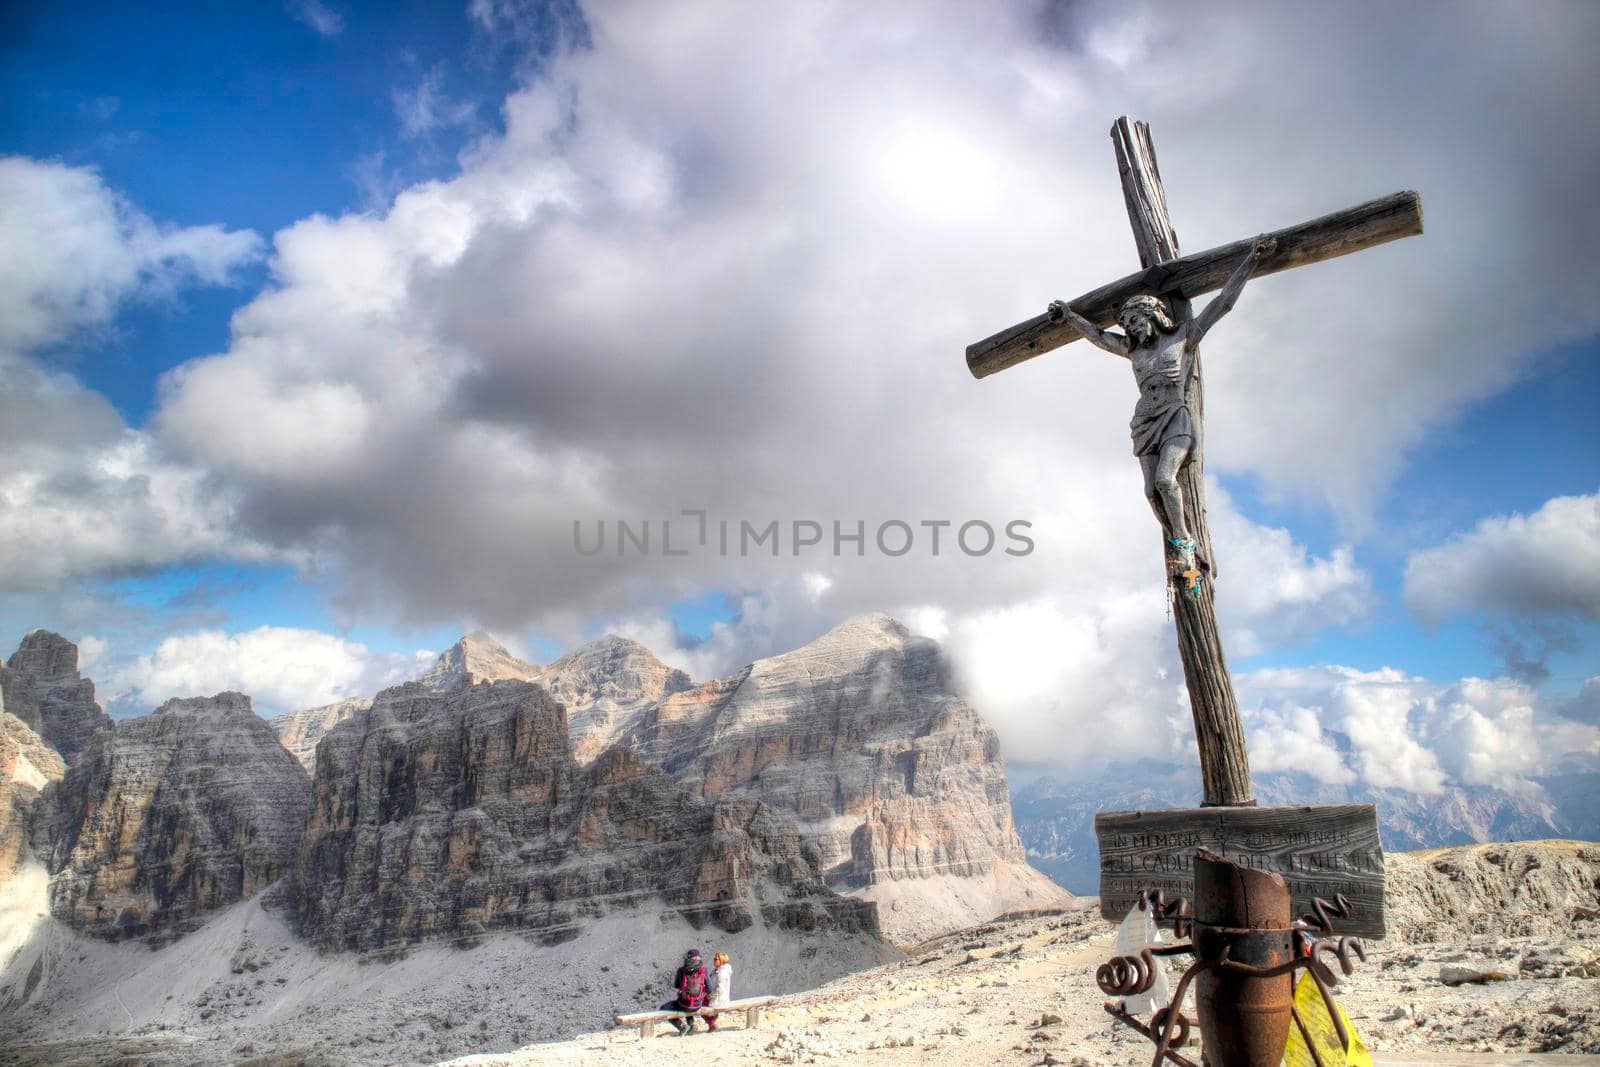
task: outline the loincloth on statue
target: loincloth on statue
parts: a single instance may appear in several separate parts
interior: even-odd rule
[[[1158,405],[1146,405],[1142,400],[1130,421],[1130,432],[1133,443],[1135,456],[1158,455],[1167,443],[1179,437],[1186,436],[1193,440],[1194,432],[1193,422],[1187,404],[1180,401]]]

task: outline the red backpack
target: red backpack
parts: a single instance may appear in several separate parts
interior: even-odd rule
[[[680,999],[689,1009],[697,1009],[702,1006],[706,998],[706,990],[707,976],[705,970],[702,966],[694,970],[686,972],[680,992]]]

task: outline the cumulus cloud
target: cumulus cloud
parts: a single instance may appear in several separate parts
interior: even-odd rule
[[[260,255],[255,234],[212,226],[178,228],[155,223],[107,187],[94,171],[10,156],[0,160],[0,271],[0,590],[44,589],[80,575],[116,573],[216,555],[260,560],[276,553],[231,529],[231,493],[207,485],[200,467],[172,462],[154,436],[128,427],[106,399],[38,358],[36,351],[109,326],[119,308],[131,301],[171,297],[181,286],[227,284],[237,269]]]
[[[1341,666],[1261,669],[1236,678],[1251,748],[1253,770],[1300,770],[1329,783],[1359,782],[1375,788],[1392,788],[1427,794],[1452,786],[1491,786],[1514,791],[1528,790],[1530,779],[1576,761],[1592,769],[1600,752],[1600,727],[1563,718],[1563,702],[1544,699],[1532,687],[1512,679],[1465,678],[1452,683],[1438,683],[1390,668],[1367,672]]]
[[[1432,625],[1458,614],[1495,614],[1520,618],[1563,617],[1600,619],[1600,494],[1552,498],[1531,515],[1491,516],[1480,521],[1474,529],[1440,545],[1414,552],[1407,561],[1404,578],[1404,596],[1409,609],[1421,620]]]
[[[102,683],[109,703],[116,709],[142,713],[173,697],[210,695],[227,689],[251,694],[255,710],[264,717],[372,693],[420,674],[434,660],[433,652],[421,651],[414,654],[376,653],[362,644],[314,630],[266,626],[240,633],[205,630],[167,637],[151,654],[125,662],[108,673]]]
[[[259,258],[261,241],[255,233],[212,225],[182,228],[159,225],[107,187],[95,170],[15,156],[0,157],[0,243],[7,251],[0,259],[0,353],[17,354],[61,341],[75,331],[104,326],[127,299],[166,295],[185,284],[226,284],[237,268]]]
[[[1333,785],[1350,785],[1358,779],[1333,739],[1324,728],[1318,709],[1295,705],[1280,709],[1258,708],[1250,715],[1247,736],[1252,773],[1291,772],[1303,773],[1322,783]]]
[[[457,177],[405,189],[385,214],[307,219],[276,235],[272,287],[240,315],[229,351],[179,368],[164,382],[161,439],[238,492],[250,536],[275,546],[318,546],[352,609],[473,616],[502,627],[623,609],[648,589],[772,589],[796,567],[828,577],[838,609],[932,602],[957,613],[997,610],[1049,590],[1067,604],[1149,588],[1151,527],[1125,434],[1134,391],[1118,361],[1075,346],[980,384],[965,375],[963,344],[1133,265],[1105,128],[1124,109],[1152,120],[1179,227],[1192,250],[1414,184],[1431,205],[1428,237],[1254,284],[1212,341],[1209,446],[1214,467],[1257,472],[1278,488],[1337,499],[1351,515],[1382,486],[1408,443],[1513,376],[1536,324],[1555,322],[1568,334],[1595,328],[1584,223],[1531,232],[1505,225],[1507,202],[1565,204],[1530,196],[1526,176],[1483,145],[1524,134],[1497,128],[1485,94],[1560,95],[1586,69],[1567,33],[1529,32],[1524,21],[1477,8],[1453,17],[1465,41],[1521,34],[1483,73],[1446,64],[1367,61],[1368,49],[1328,47],[1288,86],[1258,63],[1282,39],[1354,40],[1368,31],[1359,13],[1208,11],[1204,45],[1173,50],[1160,67],[1129,61],[1169,31],[1142,8],[1086,6],[1060,25],[1030,6],[977,13],[952,7],[795,9],[695,20],[649,5],[588,12],[586,46],[562,51],[504,105],[505,133],[471,147]],[[578,556],[571,547],[572,520],[674,518],[686,507],[737,520],[1031,519],[1040,549],[1027,559],[901,558]],[[1362,614],[1372,594],[1351,549],[1311,562],[1286,533],[1235,523],[1216,506],[1219,551],[1236,601],[1261,627],[1234,626],[1241,652]],[[1512,301],[1507,337],[1489,336],[1469,309],[1510,288],[1540,298]],[[486,28],[527,14],[520,5],[477,3],[472,16]],[[1575,166],[1594,153],[1590,137],[1563,137],[1553,146]],[[1246,582],[1253,566],[1294,578],[1291,587]]]

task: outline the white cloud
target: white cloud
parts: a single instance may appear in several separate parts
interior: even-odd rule
[[[1475,178],[1499,128],[1483,126],[1485,94],[1557,94],[1585,68],[1567,34],[1527,35],[1486,74],[1366,62],[1364,49],[1329,46],[1289,85],[1261,92],[1258,56],[1310,31],[1301,19],[1230,8],[1208,13],[1204,43],[1148,70],[1115,50],[1169,32],[1145,8],[1090,7],[1055,18],[1024,7],[976,16],[951,7],[788,9],[697,20],[649,6],[589,11],[588,46],[561,52],[504,104],[505,134],[474,145],[457,177],[402,191],[386,215],[307,219],[276,235],[272,287],[239,315],[230,351],[180,368],[164,382],[162,440],[238,492],[250,535],[274,546],[318,547],[352,608],[471,616],[508,628],[619,610],[684,586],[772,591],[798,570],[826,575],[836,610],[930,603],[964,616],[1052,596],[1077,605],[1150,588],[1149,525],[1125,431],[1135,393],[1118,361],[1075,346],[980,384],[964,373],[963,344],[1133,265],[1105,125],[1124,108],[1152,119],[1180,230],[1194,249],[1415,183],[1431,205],[1427,238],[1253,284],[1209,352],[1212,464],[1262,475],[1274,490],[1333,498],[1356,520],[1412,440],[1510,379],[1536,326],[1557,321],[1564,336],[1600,326],[1578,277],[1594,270],[1580,226],[1530,232],[1497,222],[1543,178],[1493,165],[1499,184]],[[1040,549],[1025,561],[934,559],[576,558],[571,521],[672,516],[688,506],[736,519],[1033,519]],[[1285,533],[1234,522],[1219,496],[1212,508],[1238,655],[1362,616],[1371,584],[1345,545],[1314,561]],[[1330,10],[1314,16],[1321,40],[1352,41],[1369,31],[1365,18]],[[1511,290],[1512,326],[1491,338],[1470,309]],[[1497,40],[1507,19],[1469,12],[1452,24],[1464,40]],[[1351,64],[1390,101],[1380,113],[1330,90],[1352,85]],[[478,25],[503,31],[528,9],[495,1],[472,7]],[[439,119],[433,81],[407,97],[416,128]],[[1198,102],[1179,91],[1199,68],[1234,71]],[[1579,162],[1593,138],[1558,141]]]
[[[344,27],[343,15],[319,0],[287,0],[286,7],[291,15],[321,36],[329,38],[339,35]]]
[[[0,372],[11,370],[6,386],[0,388],[0,413],[31,405],[32,413],[0,431],[0,485],[0,590],[43,590],[81,576],[115,574],[216,557],[259,561],[294,557],[240,536],[235,528],[232,495],[213,491],[198,468],[166,461],[149,435],[116,427],[117,419],[100,400],[62,377],[48,378],[26,364],[0,359]],[[48,435],[28,436],[23,428],[53,413],[63,418]]]
[[[1259,708],[1247,717],[1247,742],[1252,773],[1297,772],[1306,774],[1318,781],[1333,785],[1348,785],[1356,782],[1356,775],[1324,728],[1317,709],[1300,706],[1290,706],[1282,709]]]
[[[225,285],[238,267],[259,258],[260,240],[252,231],[227,230],[215,225],[181,228],[159,225],[109,189],[94,170],[15,156],[0,157],[0,263],[0,353],[17,354],[63,340],[75,331],[105,326],[125,300],[165,295],[186,284]]]
[[[1373,787],[1435,793],[1449,785],[1493,786],[1513,791],[1528,789],[1530,777],[1555,771],[1576,760],[1592,768],[1600,751],[1600,727],[1563,718],[1561,703],[1543,698],[1530,686],[1510,679],[1465,678],[1445,685],[1389,668],[1366,672],[1341,666],[1261,669],[1236,678],[1249,736],[1253,770],[1301,770],[1330,783],[1356,780]]]
[[[1600,494],[1552,498],[1531,515],[1492,516],[1444,544],[1414,552],[1407,561],[1404,579],[1405,600],[1411,611],[1425,623],[1436,624],[1456,614],[1502,614],[1516,617],[1565,616],[1600,619]]]
[[[252,233],[213,226],[174,228],[153,222],[105,186],[94,171],[9,156],[0,164],[0,320],[0,589],[44,589],[83,574],[119,573],[214,555],[259,559],[279,555],[233,529],[233,494],[207,484],[202,468],[172,462],[152,435],[127,427],[109,402],[65,372],[50,369],[32,352],[108,326],[128,301],[170,297],[181,285],[226,285],[236,268],[257,258],[260,240]]]
[[[1259,710],[1268,720],[1284,706],[1308,709],[1327,731],[1337,731],[1348,737],[1352,768],[1364,783],[1377,788],[1397,788],[1425,794],[1439,792],[1448,782],[1436,755],[1417,738],[1425,702],[1436,688],[1428,682],[1389,668],[1366,672],[1336,665],[1307,668],[1280,668],[1255,671],[1236,678],[1242,706]]]
[[[1287,646],[1323,628],[1350,624],[1365,617],[1377,601],[1370,575],[1356,563],[1354,548],[1348,544],[1335,545],[1326,557],[1315,557],[1285,529],[1261,526],[1246,519],[1214,482],[1206,488],[1214,540],[1219,547],[1218,609],[1227,637],[1227,650],[1235,659],[1255,655],[1269,648]]]
[[[1535,721],[1534,705],[1538,699],[1532,690],[1513,681],[1467,678],[1439,695],[1432,706],[1427,741],[1448,775],[1461,783],[1508,787],[1540,769],[1543,757]]]
[[[102,639],[93,635],[88,635],[79,639],[77,643],[79,651],[78,665],[81,672],[85,672],[103,657],[107,648],[107,643]]]
[[[173,697],[206,696],[229,689],[251,695],[255,710],[264,717],[368,694],[416,676],[432,662],[433,653],[376,653],[361,644],[314,630],[267,626],[232,634],[219,630],[205,630],[167,637],[149,654],[117,666],[104,680],[108,700],[120,707],[146,711]]]

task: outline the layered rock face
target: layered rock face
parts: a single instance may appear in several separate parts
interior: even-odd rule
[[[330,731],[318,749],[311,810],[293,880],[303,934],[328,948],[373,949],[436,938],[461,938],[499,927],[527,928],[554,942],[575,935],[584,922],[616,909],[665,902],[688,917],[736,931],[760,916],[772,925],[874,933],[873,911],[826,890],[818,852],[789,820],[752,797],[708,802],[625,750],[612,750],[584,766],[574,756],[564,709],[538,685],[509,681],[436,692],[420,682],[383,692],[373,704]]]
[[[799,650],[756,662],[735,677],[668,700],[637,724],[623,740],[701,795],[755,794],[771,805],[791,811],[817,832],[831,868],[854,884],[943,873],[975,875],[996,861],[1023,862],[1023,848],[1011,825],[1009,798],[995,733],[953,690],[945,662],[935,642],[915,637],[888,616],[855,617]]]
[[[502,680],[533,680],[542,674],[542,668],[520,660],[486,634],[473,631],[439,656],[433,665],[418,681],[432,691],[443,692],[465,685]],[[269,721],[282,743],[310,773],[314,769],[316,744],[337,724],[371,707],[373,697],[363,696],[275,717]]]
[[[309,774],[314,770],[316,747],[324,736],[341,722],[369,709],[372,704],[372,697],[357,697],[335,703],[294,712],[272,718],[268,722],[285,749],[290,752]]]
[[[52,873],[51,909],[55,916],[88,933],[109,938],[170,936],[197,925],[207,912],[257,892],[289,871],[305,819],[309,789],[307,775],[241,693],[223,693],[213,697],[169,701],[149,716],[121,721],[97,734],[60,781],[44,790],[33,818],[34,849]]]
[[[70,764],[87,748],[95,734],[111,722],[96,702],[93,682],[79,676],[77,646],[60,635],[37,629],[26,636],[0,672],[0,707],[27,724]]]
[[[939,646],[882,614],[851,618],[817,640],[790,653],[758,661],[733,677],[670,695],[631,721],[619,741],[703,798],[753,797],[796,818],[822,854],[830,885],[892,905],[881,914],[885,929],[898,940],[916,939],[1009,910],[1059,905],[1067,895],[1026,865],[1023,848],[1012,824],[1008,790],[995,733],[955,691]],[[961,906],[942,918],[940,913],[951,893],[963,899]],[[925,893],[906,891],[916,882],[927,882]]]
[[[29,845],[29,827],[34,804],[40,792],[49,782],[58,781],[65,772],[65,764],[60,755],[23,721],[8,712],[0,712],[0,883],[4,883],[24,864],[31,853]]]

